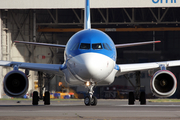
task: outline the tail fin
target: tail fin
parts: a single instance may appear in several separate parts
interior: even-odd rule
[[[85,5],[84,18],[84,29],[91,29],[90,16],[90,5],[89,0],[85,0]]]

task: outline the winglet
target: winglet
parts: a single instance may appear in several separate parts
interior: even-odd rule
[[[89,0],[85,0],[85,5],[84,18],[84,29],[91,29],[90,16],[90,5]]]

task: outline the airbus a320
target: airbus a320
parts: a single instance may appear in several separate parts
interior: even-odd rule
[[[161,41],[153,41],[133,43],[121,44],[114,44],[113,40],[105,33],[99,30],[91,29],[90,14],[90,5],[89,0],[85,0],[84,25],[84,29],[74,34],[69,40],[66,45],[62,45],[41,43],[21,41],[15,41],[16,43],[37,45],[57,48],[64,49],[64,64],[50,64],[30,63],[22,62],[4,61],[0,61],[0,66],[9,67],[13,67],[13,70],[6,74],[4,78],[3,85],[4,90],[7,95],[11,97],[17,97],[26,94],[29,84],[28,78],[26,73],[19,71],[19,68],[28,70],[39,71],[54,74],[60,76],[64,76],[65,81],[71,85],[77,85],[88,86],[88,95],[84,99],[84,103],[87,107],[91,105],[93,106],[97,105],[97,98],[93,94],[93,90],[94,86],[109,85],[114,81],[115,77],[123,75],[129,73],[139,71],[150,70],[155,69],[159,69],[153,76],[151,80],[150,86],[152,91],[156,96],[161,97],[168,97],[174,94],[176,90],[177,86],[177,81],[175,75],[171,72],[166,69],[167,67],[180,66],[180,60],[159,62],[145,63],[123,64],[117,64],[116,62],[117,56],[116,49],[120,49],[133,46],[150,44],[154,43],[158,43]],[[32,102],[33,105],[37,105],[39,100],[38,93],[34,91]],[[44,95],[44,104],[50,104],[49,90]],[[129,104],[134,104],[134,94],[130,92],[129,97]],[[146,101],[143,93],[139,98],[141,102]]]

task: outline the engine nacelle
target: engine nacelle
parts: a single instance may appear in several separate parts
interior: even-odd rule
[[[27,76],[22,72],[17,70],[12,70],[14,71],[10,71],[9,74],[8,72],[4,78],[3,85],[4,91],[8,96],[13,97],[17,97],[22,96],[26,94],[29,86],[29,84]]]
[[[160,97],[168,97],[172,96],[175,92],[177,88],[177,80],[174,74],[171,72],[167,70],[160,70],[158,71],[157,71],[154,75],[151,80],[151,89],[155,96]]]

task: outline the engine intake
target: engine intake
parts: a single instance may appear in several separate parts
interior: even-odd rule
[[[3,85],[4,83],[4,91],[8,96],[13,97],[17,97],[25,95],[28,89],[29,85],[28,79],[26,75],[22,72],[17,70],[12,70],[14,71],[10,71],[9,74],[8,72],[4,78]]]
[[[174,74],[171,72],[167,70],[160,70],[158,71],[154,74],[154,75],[151,80],[151,89],[155,96],[160,97],[168,97],[172,96],[175,92],[177,88],[177,80]]]

